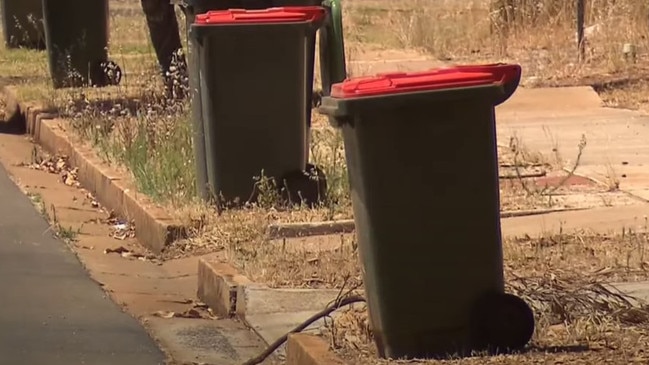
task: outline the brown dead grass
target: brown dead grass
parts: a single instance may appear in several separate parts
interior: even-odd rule
[[[586,1],[586,58],[580,62],[576,38],[576,2],[557,0],[526,1],[522,0],[482,0],[462,1],[446,0],[436,1],[414,0],[382,1],[357,0],[346,2],[346,19],[350,24],[348,37],[366,43],[379,44],[386,48],[413,48],[447,63],[513,62],[523,66],[523,84],[533,87],[544,86],[590,85],[599,86],[611,80],[631,79],[631,84],[607,88],[601,96],[613,106],[646,109],[644,82],[649,74],[649,30],[647,19],[649,8],[642,0],[598,1]],[[623,50],[625,43],[636,47],[636,59],[625,57]]]
[[[526,237],[505,239],[503,244],[506,270],[510,278],[530,278],[541,277],[550,272],[566,280],[589,279],[605,282],[636,281],[649,279],[649,234],[627,230],[623,234],[613,235],[593,234],[585,231],[558,235],[546,235],[538,238]],[[331,235],[333,236],[310,238],[311,244],[305,244],[304,240],[291,239],[281,240],[241,241],[224,248],[230,249],[232,262],[240,267],[254,281],[266,283],[274,287],[325,288],[340,288],[345,279],[360,280],[361,270],[358,255],[358,246],[354,235]]]
[[[533,2],[520,0],[502,1],[475,0],[465,1],[444,0],[432,2],[417,0],[400,0],[391,2],[375,1],[350,1],[348,7],[348,18],[356,25],[356,37],[366,42],[377,42],[389,47],[419,48],[435,57],[451,62],[510,61],[522,63],[526,77],[536,76],[547,81],[566,80],[576,80],[587,75],[605,75],[619,73],[641,64],[647,44],[646,16],[648,9],[646,3],[635,0],[587,2],[585,27],[597,25],[598,31],[588,30],[587,59],[583,62],[578,62],[576,38],[576,16],[575,3],[557,0],[541,0]],[[637,64],[627,62],[622,53],[622,46],[625,42],[636,45],[639,55]],[[511,6],[498,6],[508,2]],[[387,35],[389,29],[392,36]]]
[[[649,113],[649,78],[645,79],[641,77],[626,79],[619,82],[609,83],[601,83],[596,85],[595,88],[607,107],[630,109],[639,110],[645,113]]]

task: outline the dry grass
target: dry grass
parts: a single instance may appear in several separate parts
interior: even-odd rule
[[[506,238],[503,244],[505,256],[505,265],[510,278],[528,278],[541,277],[550,272],[566,280],[574,280],[586,278],[606,282],[635,281],[649,279],[649,233],[627,230],[618,235],[597,235],[586,231],[567,234],[551,235],[544,235],[538,238]],[[298,239],[266,241],[243,240],[228,248],[238,253],[234,260],[254,281],[263,282],[275,287],[334,288],[339,288],[346,277],[358,281],[361,275],[357,243],[354,235],[342,235],[298,240]],[[258,238],[252,233],[248,238]]]
[[[576,16],[575,3],[557,0],[541,0],[532,2],[521,0],[488,1],[484,0],[463,1],[447,0],[431,2],[415,0],[388,1],[349,1],[349,17],[355,23],[360,24],[357,37],[362,40],[383,43],[387,47],[401,46],[419,48],[438,58],[454,62],[467,62],[509,60],[522,64],[526,76],[535,76],[547,80],[573,80],[590,75],[603,75],[622,72],[638,65],[627,62],[622,52],[623,44],[630,43],[637,47],[638,63],[642,62],[647,46],[647,14],[649,8],[645,2],[637,0],[607,1],[587,1],[585,26],[597,28],[588,32],[588,59],[583,63],[578,62],[576,38]],[[388,28],[394,36],[385,36]]]
[[[639,79],[629,79],[614,83],[601,83],[596,85],[595,89],[603,100],[606,106],[610,107],[640,110],[646,113],[649,112],[649,83],[647,79],[637,78]]]
[[[347,2],[347,19],[354,23],[352,38],[364,42],[378,43],[387,48],[415,48],[447,63],[514,62],[523,65],[523,84],[533,86],[594,85],[610,106],[647,110],[645,83],[649,72],[648,46],[649,24],[648,20],[649,4],[640,0],[620,0],[586,1],[585,17],[586,35],[586,59],[580,62],[576,36],[576,2],[557,0],[474,0],[468,1],[442,0],[433,2],[422,0],[403,0],[387,2],[374,0],[353,0]],[[635,57],[628,58],[623,52],[625,43],[635,46]],[[630,83],[604,86],[609,80],[630,79]]]

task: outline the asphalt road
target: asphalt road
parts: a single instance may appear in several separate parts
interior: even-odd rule
[[[165,357],[140,324],[114,304],[94,281],[90,279],[78,260],[62,241],[54,238],[46,222],[35,209],[28,197],[24,196],[8,177],[5,169],[0,166],[0,365],[154,365],[163,363]]]

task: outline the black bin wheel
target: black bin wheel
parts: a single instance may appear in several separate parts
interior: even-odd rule
[[[532,338],[535,327],[534,313],[524,300],[516,296],[505,293],[488,293],[479,298],[474,305],[471,317],[474,347],[481,350],[487,350],[491,352],[507,352],[520,350],[524,348]]]
[[[312,208],[324,201],[327,191],[327,182],[324,172],[318,167],[308,163],[304,171],[291,171],[283,175],[278,186],[280,190],[280,196],[285,203],[292,204],[304,204]]]
[[[97,87],[116,86],[121,82],[122,76],[122,71],[119,65],[113,61],[109,60],[99,61],[93,62],[90,66],[90,78],[89,82],[90,86]]]
[[[102,62],[101,65],[102,72],[105,78],[105,85],[109,85],[114,86],[118,85],[121,81],[122,77],[122,71],[120,66],[113,61],[109,60],[108,61]]]

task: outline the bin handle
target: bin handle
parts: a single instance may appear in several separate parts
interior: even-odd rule
[[[496,63],[491,64],[477,65],[460,65],[447,67],[439,69],[442,72],[468,72],[489,73],[493,75],[496,80],[499,80],[503,87],[504,93],[495,100],[494,106],[498,105],[509,99],[519,86],[522,72],[521,66],[516,64]]]
[[[343,29],[342,10],[340,0],[325,0],[321,5],[329,9],[328,16],[321,30],[320,37],[320,52],[319,52],[321,72],[322,91],[324,96],[330,95],[331,88],[332,84],[338,83],[344,81],[347,76],[345,51]]]

